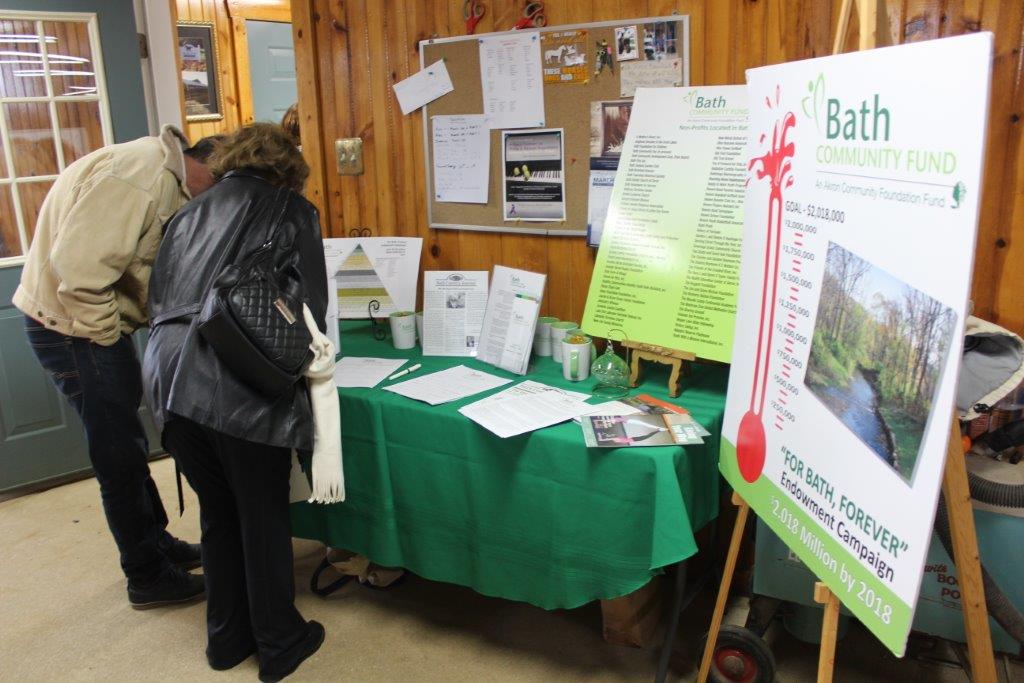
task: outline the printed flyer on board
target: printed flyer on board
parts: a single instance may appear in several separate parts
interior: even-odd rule
[[[973,260],[989,89],[992,34],[978,34],[748,70],[750,104],[749,174],[735,337],[719,467],[736,491],[791,549],[890,650],[902,657],[918,595],[946,453]]]
[[[690,88],[639,89],[631,111],[617,114],[627,117],[628,124],[583,317],[583,330],[595,336],[617,339],[627,338],[695,353],[698,357],[728,362],[731,349],[742,233],[747,123],[747,89],[743,85]]]

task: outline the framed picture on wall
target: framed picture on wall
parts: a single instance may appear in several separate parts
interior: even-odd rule
[[[206,121],[223,119],[219,82],[217,77],[219,56],[217,49],[214,24],[210,22],[183,21],[178,23],[178,47],[180,58],[182,84],[184,96],[186,120],[191,121]]]

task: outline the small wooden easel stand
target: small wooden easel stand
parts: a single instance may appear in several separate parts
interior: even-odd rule
[[[983,587],[979,553],[967,477],[959,422],[954,414],[947,449],[942,488],[948,511],[955,564],[961,589],[962,603],[972,680],[982,683],[997,683],[997,677]],[[750,508],[738,494],[734,493],[732,499],[738,510],[707,640],[697,678],[698,683],[707,681]],[[814,601],[824,605],[824,609],[817,678],[819,683],[832,681],[840,604],[838,597],[821,581],[814,586]],[[884,0],[857,0],[859,27],[859,50],[876,48],[880,25],[885,25]],[[843,0],[832,54],[839,54],[845,41],[854,0]]]
[[[621,344],[632,351],[630,369],[630,386],[636,388],[640,383],[641,367],[640,360],[657,362],[671,366],[672,370],[668,381],[669,397],[676,398],[681,392],[681,386],[680,379],[689,375],[689,366],[683,364],[694,361],[696,357],[694,353],[630,340],[623,340]]]

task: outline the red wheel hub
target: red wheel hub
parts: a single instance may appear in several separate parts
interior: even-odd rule
[[[747,653],[734,647],[721,647],[716,650],[714,657],[714,664],[718,674],[723,679],[737,683],[751,683],[757,679],[759,672],[759,668],[756,661]]]

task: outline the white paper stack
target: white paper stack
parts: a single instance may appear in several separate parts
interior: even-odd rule
[[[463,407],[459,412],[503,439],[539,429],[572,419],[589,407],[584,401],[587,395],[563,390],[533,382],[525,382],[500,394],[486,398]],[[522,389],[518,388],[528,384],[532,385]]]

